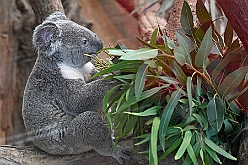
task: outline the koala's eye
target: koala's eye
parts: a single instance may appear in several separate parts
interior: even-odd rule
[[[83,46],[84,45],[86,45],[88,41],[85,39],[82,41]]]

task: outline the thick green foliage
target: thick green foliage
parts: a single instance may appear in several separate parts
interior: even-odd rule
[[[210,16],[201,1],[199,0],[197,4],[197,16],[202,26],[194,28],[193,17],[188,4],[184,2],[181,19],[182,29],[176,29],[176,35],[179,46],[177,46],[161,32],[159,28],[155,29],[149,44],[138,38],[145,46],[137,50],[132,50],[128,49],[123,45],[118,45],[114,48],[107,48],[108,54],[115,57],[109,63],[109,68],[97,73],[94,77],[105,74],[109,74],[108,78],[114,78],[119,80],[123,83],[117,88],[121,88],[121,92],[109,103],[110,94],[114,91],[115,87],[106,95],[103,101],[105,113],[109,121],[110,127],[116,130],[116,139],[124,137],[133,130],[135,145],[146,145],[150,148],[142,153],[149,153],[149,160],[150,164],[156,164],[174,151],[175,159],[184,159],[184,165],[193,164],[197,164],[199,159],[206,165],[214,162],[221,163],[218,154],[235,161],[237,159],[230,154],[231,145],[235,145],[230,142],[242,127],[242,121],[237,121],[241,111],[243,111],[237,99],[248,89],[245,78],[248,71],[248,60],[243,48],[237,41],[233,41],[232,29],[229,23],[227,27],[223,40],[214,29],[214,26]],[[235,65],[239,67],[228,67],[234,57],[240,57],[240,60]],[[156,44],[158,39],[163,39],[163,45]],[[159,158],[157,152],[163,152]],[[219,147],[223,145],[226,151]],[[108,111],[111,106],[111,112]]]

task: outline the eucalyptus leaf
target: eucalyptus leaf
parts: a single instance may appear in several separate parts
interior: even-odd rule
[[[115,76],[112,78],[121,79],[125,79],[130,80],[134,79],[136,75],[134,74],[127,74],[125,75]]]
[[[207,109],[207,114],[210,125],[218,132],[221,128],[224,121],[225,106],[223,100],[218,97],[214,97],[208,104]]]
[[[120,111],[128,107],[129,107],[134,104],[151,96],[158,92],[160,90],[168,86],[162,86],[160,87],[156,87],[142,92],[141,96],[140,97],[138,101],[135,96],[130,98],[131,99],[129,99],[122,105],[121,105],[117,111]]]
[[[126,124],[125,130],[121,135],[121,137],[124,137],[128,135],[134,128],[137,122],[138,118],[137,116],[131,115],[128,117],[128,122]]]
[[[195,65],[199,67],[206,67],[206,63],[205,62],[208,57],[209,53],[210,54],[212,47],[212,28],[210,27],[205,34],[203,38],[202,42],[198,51],[195,58]]]
[[[217,90],[222,98],[224,98],[232,91],[237,87],[238,87],[241,82],[244,78],[248,72],[248,66],[244,66],[246,67],[241,67],[228,75],[225,79],[222,84],[220,84],[217,88]]]
[[[196,13],[197,17],[201,24],[204,24],[205,22],[212,21],[211,16],[210,16],[208,11],[207,10],[205,6],[201,0],[198,0],[196,6]]]
[[[179,46],[180,47],[175,47],[174,50],[174,55],[177,62],[182,66],[184,65],[186,61],[185,56],[186,53],[183,47]]]
[[[182,140],[182,138],[178,138],[169,148],[165,151],[161,157],[159,157],[159,161],[160,161],[170,154],[172,152],[181,144]]]
[[[104,95],[103,102],[103,106],[104,112],[107,112],[109,110],[108,105],[109,99],[114,90],[118,87],[120,86],[116,86],[114,87],[110,90],[109,90],[105,96]]]
[[[144,60],[156,57],[158,54],[158,49],[142,48],[128,52],[120,57],[121,60]]]
[[[181,25],[183,29],[187,34],[192,35],[193,33],[193,28],[194,24],[193,21],[193,17],[190,7],[186,1],[184,1],[181,13],[181,20],[180,18]]]
[[[188,64],[192,65],[192,61],[191,56],[189,51],[190,51],[189,47],[186,41],[188,41],[184,39],[186,38],[183,38],[182,34],[176,31],[175,34],[176,32],[176,37],[178,41],[179,46],[181,46],[184,50],[185,54],[182,55],[185,55],[185,59]]]
[[[174,158],[176,159],[174,160],[177,160],[181,158],[185,152],[185,151],[190,144],[191,138],[192,138],[192,134],[191,131],[186,131],[184,136],[183,141],[176,154]]]
[[[150,41],[150,44],[154,46],[156,45],[158,32],[158,27],[156,28],[155,29],[152,34]]]
[[[151,149],[152,155],[154,162],[154,164],[158,164],[157,146],[158,136],[158,132],[160,123],[160,119],[159,117],[155,117],[153,121],[151,132],[151,142],[150,140],[151,145]]]
[[[233,30],[232,26],[228,20],[224,34],[224,41],[226,46],[229,47],[230,47],[233,39]]]
[[[123,112],[131,115],[132,115],[144,117],[146,116],[157,115],[158,112],[161,108],[161,106],[154,106],[142,112],[137,113],[133,112]]]
[[[166,40],[168,45],[170,49],[174,49],[176,46],[174,42],[168,37],[166,36],[162,36],[163,39]]]
[[[217,155],[215,151],[214,151],[206,145],[205,148],[206,150],[209,154],[214,160],[215,161],[220,164],[222,164],[222,163]]]
[[[190,113],[190,118],[193,112],[193,105],[192,90],[192,77],[187,77],[187,81],[186,85],[188,97],[188,101]]]
[[[139,68],[136,75],[135,84],[135,95],[137,100],[139,100],[140,97],[144,88],[144,86],[146,78],[147,72],[148,74],[148,69],[149,65],[147,64],[142,64]]]
[[[151,135],[149,134],[150,135],[146,137],[146,138],[139,142],[134,145],[138,145],[137,146],[145,143],[151,140]]]
[[[206,130],[208,127],[208,122],[199,115],[195,113],[194,113],[191,115],[195,117],[194,118],[198,121],[201,126],[202,126],[203,130]]]
[[[239,92],[234,95],[229,99],[228,98],[228,102],[232,102],[233,101],[243,94],[248,90],[248,86],[247,86],[244,88]]]
[[[158,76],[156,77],[170,84],[179,84],[178,80],[175,79],[175,78],[167,76]]]
[[[201,144],[200,140],[197,140],[197,141],[193,147],[193,150],[194,152],[196,158],[197,156],[200,152],[201,148]],[[188,154],[185,159],[186,160],[184,160],[182,165],[191,165],[192,164],[192,160],[189,156]]]
[[[136,61],[123,61],[117,64],[114,64],[110,66],[110,67],[99,72],[93,75],[91,78],[92,79],[96,78],[98,76],[102,75],[116,71],[123,69],[136,68],[140,66],[140,65],[144,62],[140,61],[134,60]]]
[[[232,51],[223,58],[223,60],[216,66],[215,67],[212,73],[212,78],[215,79],[216,79],[216,78],[218,75],[227,65],[228,64],[236,57],[237,57],[240,52],[245,48],[241,47],[238,47],[238,48]]]
[[[196,89],[198,97],[199,96],[201,96],[201,92],[202,88],[201,89],[202,80],[202,76],[201,78],[198,74],[197,77],[197,84]]]
[[[165,141],[164,137],[165,137],[168,126],[171,119],[172,113],[173,113],[175,108],[178,103],[179,100],[181,96],[181,89],[179,90],[177,90],[172,93],[171,97],[168,102],[163,112],[161,119],[159,133],[160,144],[162,149],[164,150],[165,148]]]
[[[234,131],[233,127],[229,120],[227,119],[225,119],[224,122],[224,128],[225,126],[224,130],[226,134],[228,134]]]
[[[187,77],[181,67],[174,61],[172,63],[173,67],[172,65],[171,68],[173,72],[177,77],[179,81],[183,84],[186,84],[186,81]]]
[[[232,160],[236,160],[238,159],[234,157],[228,153],[224,150],[222,149],[217,145],[209,139],[208,138],[204,138],[205,143],[212,149],[216,152],[225,157]]]
[[[126,52],[125,52],[121,49],[108,49],[108,54],[112,55],[116,55],[121,56],[126,54]]]
[[[192,146],[191,145],[190,143],[187,148],[188,155],[189,155],[191,159],[194,164],[194,165],[198,165],[198,164],[195,153]]]

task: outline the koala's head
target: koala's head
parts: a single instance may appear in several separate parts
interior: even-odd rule
[[[86,54],[96,54],[98,50],[102,49],[103,45],[101,40],[90,30],[67,19],[65,15],[59,12],[55,12],[48,17],[44,22],[35,28],[33,36],[33,44],[34,48],[38,51],[40,56],[48,56],[54,60],[54,61],[64,63],[68,65],[76,67],[81,67],[92,59],[88,56],[83,55]]]

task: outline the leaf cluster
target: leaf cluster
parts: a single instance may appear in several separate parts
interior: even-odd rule
[[[237,39],[233,41],[233,30],[230,24],[228,24],[225,31],[224,38],[215,31],[213,22],[203,3],[199,0],[197,3],[197,18],[200,23],[199,27],[194,26],[193,17],[189,5],[185,1],[182,9],[181,22],[182,28],[176,30],[176,34],[178,45],[164,35],[159,28],[155,28],[149,44],[138,38],[138,40],[145,46],[136,50],[129,49],[124,45],[117,44],[115,48],[108,48],[104,49],[113,59],[108,61],[109,67],[105,69],[93,76],[108,75],[106,79],[114,78],[120,81],[121,85],[115,87],[108,92],[103,100],[104,110],[109,122],[109,126],[116,131],[116,142],[121,138],[126,136],[132,132],[134,137],[135,146],[147,146],[147,150],[139,153],[147,153],[149,157],[149,164],[155,165],[169,154],[173,152],[176,160],[183,159],[183,164],[199,164],[199,159],[204,164],[213,164],[213,162],[222,163],[218,155],[233,160],[237,159],[230,154],[232,147],[237,144],[231,142],[233,138],[242,128],[241,112],[246,112],[245,107],[239,102],[239,98],[247,91],[248,56]],[[112,100],[108,100],[117,88],[122,90]],[[157,40],[162,40],[162,44],[158,44]]]

